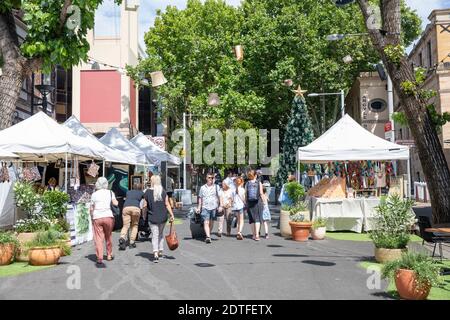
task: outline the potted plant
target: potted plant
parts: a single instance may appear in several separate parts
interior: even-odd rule
[[[326,231],[326,227],[327,219],[320,217],[318,217],[318,218],[314,220],[312,226],[312,230],[311,234],[313,239],[316,240],[323,240],[325,237]]]
[[[0,231],[0,266],[9,264],[13,261],[15,249],[17,248],[17,240],[15,236],[12,232],[4,232]]]
[[[41,197],[42,207],[42,212],[47,218],[51,219],[55,219],[64,217],[67,210],[67,204],[70,199],[68,194],[62,191],[56,190],[50,191],[45,191]]]
[[[39,231],[43,231],[48,230],[51,226],[51,221],[43,216],[35,214],[32,218],[20,220],[18,220],[14,226],[14,228],[17,234],[18,244],[19,244],[16,250],[16,255],[15,257],[17,261],[28,262],[28,252],[26,244],[34,239]]]
[[[290,212],[293,207],[304,197],[305,191],[303,186],[297,182],[293,181],[293,182],[286,183],[285,187],[286,194],[289,199],[281,206],[280,215],[280,232],[283,237],[290,237],[292,234],[291,228],[289,224],[290,218]]]
[[[29,263],[32,265],[36,265],[40,266],[45,265],[50,265],[57,264],[61,255],[63,250],[67,250],[67,246],[64,240],[65,236],[64,234],[58,231],[53,229],[48,229],[50,230],[40,232],[36,235],[35,239],[27,244],[29,248]]]
[[[376,208],[376,212],[374,218],[374,230],[371,231],[370,236],[375,246],[375,258],[377,262],[382,263],[399,259],[403,252],[407,251],[407,245],[410,239],[410,233],[411,227],[415,222],[415,216],[411,209],[414,201],[407,199],[401,199],[398,195],[394,194],[386,198],[382,198],[380,205]]]
[[[433,259],[423,254],[419,253],[406,252],[401,255],[400,259],[389,262],[384,265],[382,271],[382,277],[387,278],[394,279],[397,291],[401,298],[409,300],[422,300],[426,299],[432,286],[437,286],[440,282],[440,268]]]
[[[307,202],[298,202],[295,207],[292,208],[290,212],[290,219],[289,223],[291,230],[293,240],[298,241],[304,242],[308,240],[310,234],[310,230],[312,226],[312,222],[308,220],[309,214],[308,206]]]

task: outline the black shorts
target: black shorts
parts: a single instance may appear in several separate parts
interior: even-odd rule
[[[173,196],[173,192],[167,192],[167,196],[170,198],[174,197]]]

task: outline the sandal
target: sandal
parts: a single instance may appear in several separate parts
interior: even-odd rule
[[[243,237],[241,233],[238,233],[236,237],[237,237],[238,240],[243,240]]]
[[[258,236],[259,237],[255,237],[254,240],[256,241],[260,241],[260,237]]]
[[[111,261],[114,260],[114,256],[107,256],[107,261]]]

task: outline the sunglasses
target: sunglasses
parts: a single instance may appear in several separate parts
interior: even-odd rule
[[[213,179],[213,177],[207,177],[207,179]]]

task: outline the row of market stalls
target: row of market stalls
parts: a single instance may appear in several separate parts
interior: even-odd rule
[[[87,214],[86,206],[90,196],[94,191],[94,185],[97,178],[102,175],[106,177],[119,199],[124,196],[133,183],[140,183],[145,185],[149,172],[160,172],[161,166],[180,167],[181,160],[160,148],[149,139],[141,133],[130,140],[124,136],[115,128],[110,129],[104,136],[99,139],[92,134],[74,115],[61,125],[44,113],[40,112],[31,117],[9,128],[0,131],[0,159],[2,166],[2,170],[9,170],[8,179],[0,183],[0,227],[12,225],[19,218],[14,203],[13,185],[16,180],[28,179],[44,187],[48,182],[50,178],[56,179],[59,188],[70,195],[71,203],[67,216],[71,223],[76,226],[77,214]],[[73,235],[81,241],[89,240],[93,237],[88,235],[83,239],[80,235]]]
[[[308,193],[310,206],[311,218],[321,217],[328,218],[327,229],[331,231],[346,230],[358,232],[371,230],[371,219],[375,211],[375,207],[379,205],[381,196],[395,193],[401,196],[410,197],[411,184],[410,171],[410,155],[408,146],[399,145],[383,139],[373,134],[361,126],[347,114],[321,136],[310,144],[298,149],[298,162],[312,168],[304,174],[317,177]],[[407,161],[407,168],[405,174],[399,174],[397,161]],[[297,177],[302,180],[301,174]]]

